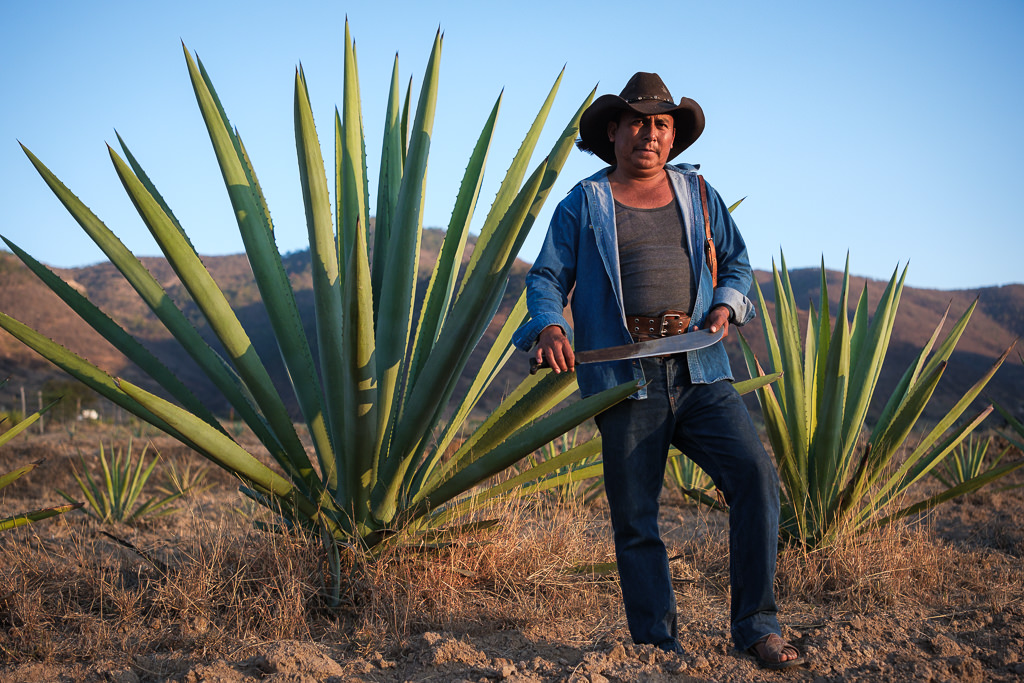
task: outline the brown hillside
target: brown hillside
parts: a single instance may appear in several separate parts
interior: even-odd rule
[[[951,324],[976,297],[979,305],[925,416],[933,419],[952,406],[958,396],[989,368],[997,356],[1024,332],[1024,284],[971,290],[945,291],[905,288],[896,325],[877,396],[886,397],[927,338],[949,304]],[[145,378],[32,275],[14,255],[0,251],[0,309],[44,333],[116,375],[145,383]],[[57,270],[59,275],[88,295],[91,300],[139,338],[201,396],[206,397],[216,411],[228,410],[196,366],[110,263],[105,263],[88,267]],[[273,377],[284,387],[288,380],[245,255],[204,257],[205,264],[227,295]],[[46,382],[67,384],[65,376],[5,333],[0,335],[0,377],[12,378],[0,400],[0,410],[13,406],[21,385],[33,396]],[[987,396],[1024,415],[1024,369],[1015,353],[990,383]],[[303,251],[286,255],[284,259],[310,339],[315,343],[309,252]],[[161,258],[143,258],[144,263],[175,301],[179,302],[201,333],[216,347],[214,337],[169,265]],[[471,362],[470,371],[480,363],[500,325],[521,289],[528,264],[517,262],[502,307]],[[526,363],[524,354],[516,354],[480,407],[488,411],[521,379]],[[799,302],[818,301],[821,280],[817,269],[797,269],[790,276]],[[419,278],[420,298],[444,236],[441,230],[425,230]],[[886,283],[850,278],[856,297],[866,284],[872,309]],[[744,331],[759,357],[764,357],[764,340],[755,320]],[[842,274],[829,271],[828,284],[833,314],[837,306]],[[774,298],[770,272],[756,272],[772,315]],[[734,338],[728,342],[737,377],[746,377],[738,342]],[[873,410],[881,408],[881,397]]]
[[[149,389],[156,389],[141,373],[44,286],[12,253],[0,252],[0,310],[27,324],[93,362],[111,374],[140,382]],[[229,408],[181,346],[175,341],[111,263],[103,263],[89,267],[54,270],[143,343],[216,411],[225,411]],[[285,388],[288,380],[272,331],[245,254],[203,258],[204,263],[225,293],[277,385]],[[20,406],[20,389],[23,385],[31,397],[46,385],[67,384],[66,376],[6,333],[0,333],[0,377],[12,378],[0,398],[0,410]],[[141,258],[142,262],[214,348],[221,348],[200,312],[164,258]],[[309,251],[287,254],[283,260],[293,286],[306,331],[316,354],[315,328]],[[472,367],[479,365],[523,286],[527,264],[519,262],[513,267],[510,286],[497,317],[470,362]],[[423,234],[417,301],[421,300],[441,246],[443,231],[428,228]],[[482,401],[481,409],[491,409],[518,379],[519,371],[508,368],[495,384],[496,390]],[[474,240],[470,237],[466,258],[471,254]]]

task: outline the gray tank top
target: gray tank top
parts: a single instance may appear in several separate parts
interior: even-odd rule
[[[663,207],[652,209],[644,209],[626,206],[615,201],[615,216],[624,306],[626,315],[656,316],[666,310],[679,310],[690,314],[696,294],[682,218],[675,201]]]

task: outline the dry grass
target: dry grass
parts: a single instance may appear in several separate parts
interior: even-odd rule
[[[380,647],[388,638],[432,630],[464,633],[482,629],[516,628],[528,632],[533,624],[567,623],[597,614],[608,597],[609,590],[593,590],[593,584],[608,584],[571,570],[594,559],[593,519],[589,510],[579,503],[555,507],[537,506],[518,501],[507,501],[482,513],[483,517],[500,519],[500,523],[484,534],[460,538],[439,549],[426,549],[413,546],[391,547],[375,558],[362,558],[358,563],[360,581],[353,583],[350,598],[360,615],[359,637],[372,647]],[[590,622],[590,635],[602,621]]]
[[[343,558],[342,607],[327,610],[321,591],[327,577],[318,538],[267,533],[253,529],[235,494],[216,476],[218,486],[195,499],[179,514],[137,526],[101,527],[80,514],[0,536],[0,667],[23,663],[109,662],[111,666],[144,666],[153,679],[182,674],[189,662],[246,658],[276,640],[322,643],[342,656],[371,658],[372,653],[405,651],[429,630],[467,637],[514,631],[525,639],[580,651],[627,638],[615,573],[577,572],[579,567],[612,560],[611,535],[603,506],[535,500],[502,504],[481,514],[501,520],[497,527],[433,548],[394,545],[374,555],[352,552]],[[833,631],[812,630],[843,615],[894,614],[929,620],[934,614],[1016,614],[1024,576],[1018,557],[993,548],[955,547],[935,533],[928,519],[915,525],[895,524],[818,552],[783,549],[776,582],[784,622],[813,638],[832,638]],[[682,624],[692,646],[727,657],[728,560],[725,515],[685,505],[669,490],[663,518]],[[136,546],[138,553],[102,534],[104,530]],[[971,509],[991,506],[991,497],[964,504]]]

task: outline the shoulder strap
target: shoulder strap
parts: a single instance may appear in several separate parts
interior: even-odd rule
[[[705,254],[707,263],[711,272],[713,288],[717,286],[717,256],[711,229],[706,186],[703,176],[698,175],[701,203],[702,205],[706,240],[705,245]]]

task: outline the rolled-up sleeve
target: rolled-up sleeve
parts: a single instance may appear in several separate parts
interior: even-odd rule
[[[539,255],[526,277],[527,303],[529,318],[513,335],[513,344],[520,350],[529,351],[535,344],[542,330],[551,325],[560,325],[572,342],[573,332],[563,313],[568,300],[568,295],[575,283],[578,244],[581,189],[577,186],[556,208]]]

